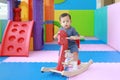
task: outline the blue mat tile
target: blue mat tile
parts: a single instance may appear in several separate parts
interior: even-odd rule
[[[56,44],[45,44],[42,50],[59,50],[60,49],[60,45]],[[83,40],[85,41],[81,41],[80,44],[105,44],[103,41],[99,40]]]
[[[0,62],[6,59],[7,58],[9,57],[0,57]]]
[[[45,44],[42,50],[59,50],[60,49],[60,45],[56,44]]]
[[[79,42],[81,43],[79,44],[106,44],[106,43],[100,40],[84,40]]]
[[[120,53],[115,51],[80,51],[79,54],[79,58],[82,62],[86,62],[90,60],[88,59],[92,59],[94,62],[120,62]]]
[[[64,77],[59,74],[50,72],[43,73],[40,71],[41,67],[55,67],[56,65],[56,63],[6,63],[2,62],[4,63],[0,63],[0,80],[67,80],[67,77]]]

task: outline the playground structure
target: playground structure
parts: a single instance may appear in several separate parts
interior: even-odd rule
[[[71,77],[82,73],[87,70],[89,66],[94,62],[91,60],[87,63],[85,64],[86,63],[82,64],[84,63],[81,64],[80,60],[78,60],[78,64],[77,64],[79,68],[77,70],[67,71],[65,69],[66,66],[63,64],[65,61],[65,50],[68,50],[68,39],[70,38],[67,38],[67,35],[65,31],[63,30],[62,30],[58,32],[58,44],[61,45],[60,51],[59,54],[58,64],[56,68],[52,68],[42,67],[41,70],[43,72],[52,72],[59,73],[64,76],[69,77]],[[79,39],[81,38],[76,38],[76,40]],[[67,62],[66,64],[68,64]]]
[[[31,40],[30,43],[30,48],[33,50],[41,50],[43,48],[44,42],[44,38],[43,40],[44,35],[43,22],[43,6],[45,9],[44,8],[45,12],[45,20],[48,20],[53,21],[54,5],[54,0],[28,0],[28,9],[29,13],[28,11],[29,20],[28,20],[26,19],[28,21],[24,24],[28,23],[27,24],[27,26],[29,25],[28,31],[30,30],[31,33],[30,33],[25,36],[27,37],[27,36],[27,35],[31,35],[32,36],[28,36],[28,37],[31,37],[29,38],[24,38],[26,42],[27,41],[29,41],[25,39],[29,39]],[[25,21],[20,17],[22,17],[21,12],[22,14],[22,10],[21,8],[23,4],[21,4],[20,8],[19,5],[21,3],[16,0],[7,0],[8,6],[8,20],[11,20],[12,23],[8,23],[7,28],[6,26],[6,31],[4,32],[4,36],[2,40],[7,40],[8,44],[10,44],[8,40],[9,39],[3,39],[6,38],[6,35],[10,36],[7,31],[11,32],[13,31],[8,30],[9,25],[18,24],[18,25],[20,28],[19,24],[21,24],[20,21]],[[53,24],[46,24],[45,30],[47,30],[44,32],[48,32],[46,34],[46,41],[53,41]],[[17,53],[12,53],[15,55],[9,55],[10,56],[20,56],[20,54],[16,52]],[[30,21],[31,20],[33,20],[32,22],[34,21],[34,27],[33,26],[33,23],[32,25],[30,25],[28,24]],[[28,48],[25,50],[28,50],[26,54],[26,56],[28,56],[29,46],[25,47]],[[1,56],[7,56],[9,53],[4,53],[7,54],[7,55],[3,55],[3,52],[2,55],[0,55]],[[4,45],[1,45],[1,49],[4,48]],[[32,30],[31,26],[33,27],[34,28],[33,29]],[[47,39],[47,35],[49,36]],[[43,3],[44,1],[44,5]],[[49,12],[49,16],[48,14]],[[16,22],[17,21],[19,22]],[[3,41],[2,42],[3,44]]]
[[[60,26],[57,21],[54,21],[54,0],[36,0],[38,1],[34,0],[35,1],[31,0],[21,0],[21,2],[16,0],[7,0],[8,6],[8,20],[19,21],[29,21],[34,20],[34,24],[35,22],[34,26],[36,27],[33,27],[32,34],[30,38],[30,50],[41,50],[43,48],[44,42],[44,41],[48,42],[52,42],[53,40],[54,31],[54,27],[53,26],[55,25]],[[44,22],[46,22],[47,21],[51,23],[46,23],[44,28],[43,26]],[[2,42],[1,39],[2,41],[2,36],[1,36],[0,37],[0,42]],[[43,38],[44,36],[45,34],[45,38]],[[37,6],[35,5],[40,4]],[[5,30],[1,31],[4,32],[4,31]],[[44,11],[44,15],[43,14]],[[44,16],[44,18],[42,17]],[[0,32],[0,36],[1,34]],[[25,2],[26,1],[28,2]],[[39,16],[36,16],[37,15]],[[39,36],[36,36],[37,35]]]
[[[75,28],[78,31],[78,33],[80,33],[81,35],[84,35],[84,36],[92,36],[93,37],[93,36],[96,37],[101,40],[108,44],[117,50],[120,51],[119,49],[120,49],[120,47],[118,47],[119,45],[118,44],[120,42],[120,40],[118,39],[118,37],[115,37],[115,35],[117,35],[120,32],[116,31],[114,33],[110,33],[113,32],[112,30],[114,30],[115,29],[115,30],[119,30],[119,28],[118,25],[115,24],[120,24],[118,22],[115,21],[112,21],[114,19],[114,17],[117,17],[115,15],[118,15],[117,12],[119,13],[119,9],[118,9],[119,3],[113,5],[107,6],[96,10],[93,10],[93,8],[95,9],[95,6],[91,4],[93,4],[93,2],[90,3],[91,6],[93,6],[92,10],[89,10],[90,6],[87,6],[85,7],[85,10],[81,10],[81,7],[84,5],[81,5],[81,7],[79,6],[77,8],[79,8],[78,11],[74,11],[74,10],[69,10],[70,7],[66,6],[68,8],[68,10],[58,10],[55,8],[55,10],[54,10],[55,12],[53,12],[55,16],[54,16],[54,19],[55,21],[59,21],[57,20],[58,19],[58,17],[61,13],[63,13],[63,12],[67,12],[71,14],[71,16],[74,16],[72,18],[74,22],[72,22],[73,24],[72,25],[75,25]],[[38,40],[39,43],[41,43],[38,46],[36,44],[34,44],[35,42],[38,43],[36,42],[37,41],[36,38],[33,38],[35,37],[34,34],[33,34],[34,30],[32,31],[32,34],[30,39],[32,39],[30,40],[30,50],[39,50],[42,49],[43,45],[44,45],[44,41],[43,41],[43,38],[40,38],[43,37],[43,35],[39,34],[40,32],[36,33],[38,35],[42,37],[38,37],[39,40]],[[11,7],[8,7],[8,11],[9,12],[8,15],[9,15],[9,19],[8,20],[13,20],[13,9],[15,7],[16,4],[15,1],[17,1],[17,0],[7,0],[8,1],[8,4],[7,5]],[[28,15],[29,17],[28,18],[29,20],[28,21],[30,21],[30,20],[35,20],[33,18],[34,15],[33,15],[34,10],[33,10],[33,0],[25,0],[28,1]],[[7,20],[5,21],[3,20],[0,21],[0,42],[1,42],[2,36],[3,35],[4,29],[6,25]],[[43,26],[43,23],[39,25],[40,26],[42,27],[42,29],[41,32],[44,32],[43,34],[48,31],[45,30],[45,27],[44,27],[44,31],[42,26]],[[43,5],[44,8],[45,6],[51,6],[44,3],[44,4],[43,3],[41,4],[38,2],[39,0],[36,1],[39,3],[39,5]],[[116,13],[111,13],[114,11],[112,8],[116,6],[116,8],[115,8],[116,11],[115,11]],[[39,18],[42,18],[44,16],[45,17],[45,15],[42,15],[43,14],[42,12],[41,13],[40,15],[42,15],[42,16],[40,16],[40,17],[38,16]],[[37,11],[42,11],[43,8],[42,8],[42,6],[40,7],[40,10]],[[114,28],[114,26],[111,26],[111,23],[115,25],[116,29]],[[78,23],[78,20],[79,20],[79,22],[82,22],[82,23]],[[78,2],[82,0],[77,0]],[[81,4],[86,4],[81,2]],[[110,16],[107,17],[107,15],[110,15]],[[40,20],[43,22],[43,19]],[[35,22],[35,24],[39,24]],[[46,1],[49,1],[49,0],[46,0]],[[68,2],[71,2],[71,1],[68,1]],[[83,16],[83,15],[86,15],[86,16]],[[49,20],[52,20],[52,19],[49,19]],[[86,24],[86,23],[89,23],[89,24]],[[45,26],[50,24],[47,24]],[[2,29],[1,29],[1,26],[2,26]],[[111,29],[111,28],[114,28],[114,29]],[[106,33],[109,32],[109,34]],[[53,34],[53,33],[50,33],[50,34]],[[47,36],[47,34],[44,35]],[[111,38],[111,36],[114,38]],[[50,10],[51,12],[52,10]],[[77,16],[75,14],[77,14]],[[94,18],[94,16],[96,17]],[[103,32],[102,34],[101,32]],[[51,36],[50,38],[52,38]],[[67,1],[65,2],[66,3]],[[59,4],[62,5],[62,4]],[[45,12],[45,9],[44,12]],[[100,24],[99,21],[100,21]],[[110,29],[111,29],[111,32]],[[38,31],[38,30],[35,30]],[[42,42],[39,42],[42,41]],[[115,42],[112,42],[115,41]],[[48,3],[46,2],[46,3]],[[75,3],[73,2],[73,3]],[[63,8],[64,9],[64,7]],[[22,10],[21,11],[22,12]],[[107,12],[109,12],[107,13]],[[103,13],[105,13],[103,14]],[[12,16],[10,17],[10,16]],[[1,25],[1,24],[3,24]],[[96,24],[94,25],[94,24]],[[103,24],[105,24],[103,25]],[[1,31],[1,30],[3,30]],[[108,36],[110,36],[108,37]],[[33,48],[35,48],[33,49]],[[22,0],[21,0],[22,1]],[[50,0],[51,1],[51,0]],[[45,2],[45,1],[44,1]],[[85,2],[86,2],[86,1]],[[49,7],[48,7],[49,8]],[[73,7],[74,8],[74,7]],[[42,8],[42,9],[41,9]],[[52,8],[51,8],[52,9]],[[111,15],[112,14],[112,15]],[[21,18],[22,19],[22,18]],[[51,24],[52,25],[52,24]],[[35,26],[35,25],[34,25]],[[56,27],[55,27],[56,28]],[[113,40],[114,39],[114,40]],[[117,41],[116,41],[117,40]],[[36,45],[36,46],[35,46]],[[35,46],[35,47],[34,47]],[[37,48],[37,49],[36,49]]]

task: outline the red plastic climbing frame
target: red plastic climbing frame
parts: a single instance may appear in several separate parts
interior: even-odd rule
[[[19,8],[14,8],[13,12],[14,10],[14,16],[13,20],[16,21],[21,21],[21,9]]]
[[[34,22],[35,21],[23,22],[9,21],[4,34],[1,46],[1,51],[0,56],[28,56],[29,54],[29,45],[31,33]]]

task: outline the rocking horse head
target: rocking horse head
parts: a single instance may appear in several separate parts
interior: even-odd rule
[[[67,35],[65,31],[64,30],[60,30],[58,33],[58,44],[61,45],[68,44],[68,40],[66,39]]]

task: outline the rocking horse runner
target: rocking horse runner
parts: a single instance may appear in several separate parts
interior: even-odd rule
[[[87,70],[89,66],[93,63],[91,59],[88,63],[81,63],[80,65],[80,61],[79,59],[78,64],[79,68],[77,70],[69,71],[65,71],[65,67],[63,63],[65,62],[65,50],[69,49],[68,48],[68,40],[66,40],[70,38],[67,38],[67,35],[65,31],[64,30],[60,30],[58,34],[58,44],[61,45],[60,51],[59,55],[58,64],[56,68],[50,68],[42,67],[41,70],[43,72],[54,72],[59,73],[64,76],[69,77],[77,75],[82,73]]]

